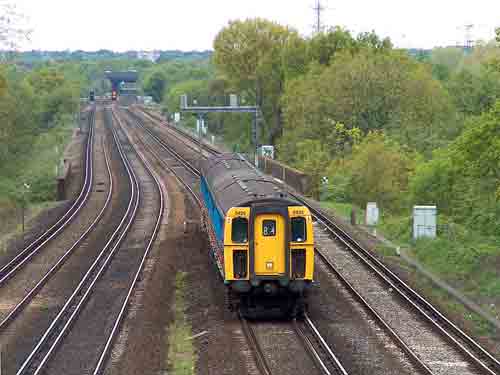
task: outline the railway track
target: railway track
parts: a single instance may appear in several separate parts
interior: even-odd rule
[[[130,232],[136,218],[141,200],[141,187],[135,171],[120,142],[116,130],[112,128],[113,138],[127,175],[131,190],[130,198],[125,212],[118,226],[113,232],[78,284],[36,344],[17,371],[15,375],[51,373],[51,360],[56,356],[63,356],[63,362],[69,362],[70,354],[60,353],[61,347],[68,340],[67,336],[73,334],[74,328],[78,323],[88,301],[97,290],[108,269],[113,266],[113,261]],[[111,347],[124,316],[133,291],[159,228],[163,211],[163,197],[157,178],[155,178],[160,196],[160,209],[156,223],[139,263],[135,269],[124,299],[120,303],[119,311],[113,318],[111,329],[102,344],[96,342],[91,344],[98,349],[96,365],[93,373],[97,374],[102,372]],[[109,325],[109,316],[105,314],[94,313],[92,319],[99,316],[104,324]],[[94,300],[92,306],[98,304]],[[76,360],[75,367],[79,367]],[[104,302],[109,304],[109,299]],[[147,164],[144,165],[147,170]]]
[[[272,375],[272,372],[267,361],[263,351],[257,339],[254,331],[251,325],[245,317],[238,315],[243,329],[243,332],[254,356],[257,367],[262,375]]]
[[[86,145],[85,156],[85,165],[84,169],[85,173],[84,180],[81,191],[75,201],[63,216],[55,223],[29,244],[12,259],[2,266],[0,266],[0,288],[4,285],[25,265],[29,262],[43,249],[45,245],[60,234],[71,222],[79,213],[83,209],[89,198],[92,190],[93,182],[93,144],[95,129],[95,108],[93,108],[89,119],[89,132]]]
[[[239,319],[242,325],[243,331],[254,357],[259,372],[264,375],[281,374],[289,374],[294,363],[302,362],[303,369],[307,369],[307,374],[336,375],[344,375],[348,374],[338,358],[327,344],[312,321],[306,316],[304,320],[294,320],[290,322],[252,322],[239,315]],[[279,352],[278,346],[286,349],[284,358],[275,355]],[[304,366],[305,362],[309,366]]]
[[[119,332],[119,328],[123,321],[134,290],[139,280],[141,273],[144,268],[147,259],[151,251],[154,242],[159,232],[165,206],[165,199],[163,194],[160,180],[158,176],[154,171],[150,163],[140,154],[136,151],[138,156],[155,182],[159,191],[160,201],[159,213],[151,236],[148,242],[143,255],[128,289],[126,296],[122,303],[118,314],[113,323],[113,327],[106,340],[105,346],[101,352],[97,363],[93,372],[93,375],[97,375],[103,373],[105,369],[106,360],[109,358],[113,344],[116,339]],[[113,113],[114,118],[120,125],[123,129],[120,119]]]
[[[132,189],[131,197],[127,209],[126,213],[122,218],[120,224],[83,277],[66,302],[63,307],[52,321],[33,349],[29,354],[15,375],[32,374],[39,374],[43,372],[47,365],[49,360],[54,354],[58,345],[59,345],[82,309],[97,281],[104,271],[123,239],[132,223],[139,203],[138,184],[137,180],[126,159],[119,143],[116,144],[118,148],[127,172]]]
[[[79,247],[83,242],[96,227],[103,217],[105,212],[110,205],[113,189],[113,180],[111,174],[111,169],[109,157],[103,145],[106,168],[110,183],[107,195],[103,206],[94,220],[82,234],[77,239],[39,280],[10,311],[9,313],[0,320],[0,333],[8,327],[8,326],[23,309],[37,294],[66,262],[69,258]],[[25,261],[29,260],[31,258],[25,258]]]
[[[291,193],[297,199],[309,208],[315,220],[335,239],[348,251],[352,253],[366,269],[374,275],[400,298],[405,302],[418,318],[423,320],[452,347],[466,358],[476,371],[471,372],[491,375],[500,373],[500,361],[485,349],[475,340],[468,335],[424,298],[402,280],[332,220],[303,198],[295,194]],[[382,326],[396,342],[404,353],[408,355],[410,359],[423,373],[432,374],[440,373],[435,368],[435,363],[426,362],[425,347],[417,348],[411,348],[385,320],[377,312],[355,287],[346,280],[335,266],[323,253],[321,249],[317,249],[317,255],[335,275],[340,276],[344,285],[349,285],[349,289],[356,299],[362,303],[368,311]],[[212,154],[221,153],[187,134],[174,127],[169,127],[173,131],[177,131],[181,136],[188,137],[190,141],[198,144]],[[160,121],[155,115],[149,114],[153,118]]]
[[[338,358],[326,342],[313,322],[306,313],[303,322],[301,322],[294,320],[293,324],[296,332],[301,338],[307,350],[319,369],[325,375],[348,375],[348,373]]]
[[[208,151],[207,152],[216,154],[220,151],[206,143],[201,141],[188,132],[178,127],[170,125],[166,122],[160,117],[152,113],[147,112],[141,107],[137,107],[141,114],[148,118],[153,120],[161,124],[178,140],[183,143],[195,153],[199,152],[200,148]],[[192,147],[191,145],[185,143],[187,137],[190,141],[196,145],[196,147]],[[132,111],[129,112],[133,113]]]
[[[294,331],[313,362],[320,373],[326,375],[338,374],[347,375],[347,372],[342,365],[340,361],[326,342],[310,318],[306,316],[303,323],[295,320],[292,324],[292,330]],[[265,375],[271,375],[272,371],[265,356],[250,322],[239,314],[239,318],[247,341],[254,355],[255,361],[260,372]],[[164,141],[146,126],[140,117],[130,112],[131,117],[135,120],[135,125],[144,131],[144,133],[154,141],[158,147],[162,148],[175,158],[182,165],[195,177],[199,178],[200,172]],[[178,180],[186,189],[201,209],[202,204],[198,195],[193,189],[193,180],[188,181],[166,162],[151,149],[150,152],[156,155],[157,160],[175,175]],[[154,147],[142,141],[141,142],[144,146],[150,148]]]

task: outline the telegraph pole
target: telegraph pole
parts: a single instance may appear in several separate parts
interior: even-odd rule
[[[315,23],[314,30],[315,34],[316,34],[320,33],[323,29],[322,20],[322,14],[325,9],[321,2],[321,0],[317,0],[316,4],[313,9],[314,9],[315,15]]]
[[[473,24],[466,24],[458,27],[456,28],[464,31],[464,36],[463,47],[467,50],[471,50],[474,46],[473,29],[474,31],[475,25]],[[462,42],[457,42],[457,44],[461,43]]]
[[[465,26],[465,45],[468,50],[470,50],[473,46],[474,41],[473,38],[472,33],[474,26],[473,24],[468,24],[466,25]]]

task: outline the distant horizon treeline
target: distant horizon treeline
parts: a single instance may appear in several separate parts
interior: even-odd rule
[[[97,60],[124,59],[133,59],[142,60],[138,56],[138,52],[149,51],[153,51],[158,52],[160,56],[157,61],[158,63],[171,60],[209,60],[214,54],[214,49],[200,50],[182,50],[174,49],[172,50],[152,49],[120,51],[116,51],[109,49],[87,50],[55,50],[35,49],[23,51],[0,50],[0,54],[7,60],[15,57],[25,62],[68,61]],[[410,55],[419,58],[428,58],[432,53],[433,49],[423,48],[409,48],[404,50]],[[457,46],[455,48],[467,50],[467,47]],[[450,47],[436,47],[434,48],[452,48]]]
[[[105,49],[101,49],[93,51],[77,50],[38,50],[34,49],[29,51],[14,51],[4,50],[0,52],[4,59],[9,60],[14,58],[20,60],[25,63],[32,63],[52,61],[70,61],[101,60],[124,59],[141,60],[138,56],[138,52],[150,50],[132,50],[121,52]],[[173,60],[209,60],[214,51],[208,50],[201,51],[195,50],[191,51],[171,50],[152,50],[159,52],[158,62]]]

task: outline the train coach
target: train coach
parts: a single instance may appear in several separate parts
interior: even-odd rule
[[[314,244],[311,214],[308,209],[292,198],[283,190],[275,180],[262,174],[239,154],[221,154],[202,161],[200,183],[201,192],[203,200],[202,217],[203,228],[207,231],[210,244],[210,250],[226,288],[226,303],[231,311],[238,310],[247,316],[259,316],[277,312],[281,315],[296,316],[302,314],[306,306],[307,293],[313,281],[314,259]]]

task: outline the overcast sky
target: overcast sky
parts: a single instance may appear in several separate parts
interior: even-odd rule
[[[32,41],[22,49],[74,50],[78,49],[93,50],[104,48],[118,51],[160,49],[201,50],[210,49],[217,32],[231,20],[253,17],[262,17],[297,28],[302,35],[311,35],[314,19],[313,7],[315,0],[112,0],[12,0],[29,18],[30,25],[33,30]],[[341,25],[354,32],[375,30],[381,36],[389,36],[398,47],[427,47],[453,45],[465,40],[464,24],[474,24],[473,39],[492,39],[494,26],[500,26],[500,0],[494,0],[378,0],[323,0],[327,8],[324,13],[324,20],[326,25]]]

